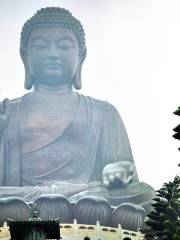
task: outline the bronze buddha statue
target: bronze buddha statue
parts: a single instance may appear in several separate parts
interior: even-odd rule
[[[129,142],[124,125],[115,107],[107,102],[84,96],[75,91],[81,89],[81,70],[86,54],[85,34],[81,23],[68,11],[61,8],[52,7],[41,9],[24,24],[21,35],[20,52],[25,69],[25,88],[32,91],[22,97],[11,100],[4,100],[0,106],[0,131],[1,135],[0,164],[0,197],[13,196],[18,196],[28,200],[33,200],[43,193],[58,193],[66,196],[74,202],[85,196],[105,197],[114,207],[122,203],[131,203],[143,207],[148,213],[154,192],[152,187],[139,181]]]

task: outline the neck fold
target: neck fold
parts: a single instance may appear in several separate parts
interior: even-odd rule
[[[45,96],[49,95],[56,96],[58,95],[59,96],[71,93],[73,92],[72,87],[67,84],[62,85],[58,86],[53,86],[53,87],[41,84],[36,84],[34,87],[34,91],[36,94],[43,95],[47,95]]]

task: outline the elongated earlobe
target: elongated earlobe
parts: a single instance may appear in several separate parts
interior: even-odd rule
[[[74,77],[73,82],[74,87],[76,90],[80,90],[82,88],[81,73],[81,66],[79,66]]]
[[[81,73],[82,66],[84,61],[86,57],[87,52],[86,47],[84,50],[83,48],[83,53],[81,57],[80,58],[80,62],[75,75],[72,83],[73,83],[74,86],[76,90],[80,90],[82,88]]]
[[[26,64],[25,69],[25,77],[24,88],[28,90],[30,90],[32,88],[33,84],[33,80],[28,68]]]

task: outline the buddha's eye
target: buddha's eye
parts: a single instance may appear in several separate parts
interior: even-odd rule
[[[58,44],[57,48],[61,50],[71,50],[69,49],[73,48],[73,46],[69,44]]]
[[[57,47],[60,51],[61,50],[67,51],[73,48],[75,48],[74,40],[73,42],[72,40],[68,38],[63,38],[65,39],[61,39],[61,40],[57,42]]]
[[[32,49],[33,48],[37,50],[43,50],[47,48],[47,46],[45,45],[32,45]]]
[[[32,39],[32,41],[30,43],[30,47],[33,49],[40,51],[46,49],[48,46],[48,42],[44,39],[37,37],[39,38]]]
[[[61,50],[69,50],[71,47],[68,45],[58,45],[57,48]]]

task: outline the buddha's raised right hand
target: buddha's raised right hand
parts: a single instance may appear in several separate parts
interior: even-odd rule
[[[0,132],[1,132],[7,128],[9,120],[9,114],[10,110],[9,103],[9,98],[8,100],[7,98],[2,101],[4,102],[0,102]]]

